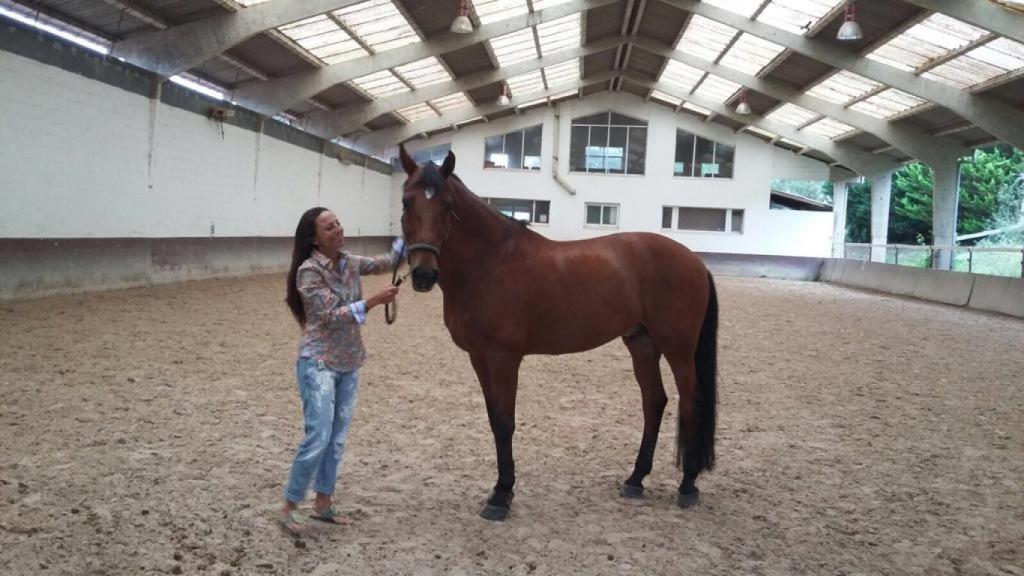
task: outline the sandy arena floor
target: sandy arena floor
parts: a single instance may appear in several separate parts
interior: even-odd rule
[[[513,514],[505,523],[488,523],[476,515],[497,473],[482,397],[466,356],[451,343],[441,321],[441,295],[402,291],[399,323],[389,328],[377,310],[364,330],[370,353],[338,493],[341,507],[358,519],[352,528],[324,529],[302,542],[283,536],[272,521],[302,426],[293,368],[296,329],[282,303],[284,279],[277,274],[0,305],[0,574],[311,574],[315,575],[404,574],[862,574],[867,575],[1024,574],[1024,321],[811,283],[721,278],[720,418],[717,470],[701,478],[702,504],[685,512],[673,505],[679,474],[670,466],[675,419],[674,387],[645,501],[619,499],[616,486],[630,471],[641,434],[641,405],[627,350],[618,341],[580,356],[528,358],[522,370],[516,450],[518,482]],[[382,286],[382,277],[368,278],[367,289]]]

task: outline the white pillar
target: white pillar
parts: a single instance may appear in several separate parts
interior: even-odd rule
[[[870,176],[871,186],[871,244],[876,245],[887,245],[887,238],[892,181],[893,173],[891,169]],[[871,261],[884,262],[887,249],[883,246],[871,248]]]
[[[830,179],[833,184],[833,210],[834,218],[832,244],[832,258],[845,258],[845,251],[846,227],[847,223],[848,188],[855,182],[857,177],[851,173],[833,168],[830,172]]]
[[[953,246],[956,242],[956,229],[958,209],[960,174],[960,166],[958,160],[954,158],[933,167],[933,244],[937,246]],[[932,268],[946,270],[951,269],[952,255],[951,250],[936,250],[933,255]]]

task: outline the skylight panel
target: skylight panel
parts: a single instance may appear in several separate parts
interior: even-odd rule
[[[247,7],[263,3],[270,0],[235,0],[236,3],[244,7]]]
[[[408,22],[390,0],[370,0],[333,12],[335,16],[344,23],[351,32],[377,53],[419,41],[420,39]]]
[[[710,61],[715,61],[739,30],[711,20],[698,15],[694,15],[677,45],[676,49]]]
[[[564,62],[563,63],[546,67],[543,70],[544,75],[548,88],[553,88],[576,81],[580,78],[579,65],[579,58]]]
[[[439,98],[429,101],[432,105],[443,113],[453,110],[474,105],[462,91],[454,94]]]
[[[488,24],[523,14],[527,14],[529,10],[525,0],[474,0],[473,5],[478,18],[483,25]]]
[[[844,105],[857,98],[881,88],[883,84],[847,71],[840,71],[807,91],[808,95]]]
[[[548,8],[556,6],[567,3],[572,0],[534,0],[532,3],[535,12]]]
[[[706,78],[694,92],[694,94],[707,97],[718,102],[724,102],[727,100],[741,88],[740,84],[725,79],[714,75],[709,74]]]
[[[527,28],[495,38],[489,41],[493,52],[499,63],[499,67],[505,67],[520,62],[538,57],[532,29]]]
[[[711,115],[712,111],[703,107],[693,104],[689,102],[684,102],[681,107],[701,114],[707,116]]]
[[[1024,45],[1005,38],[998,38],[925,73],[921,76],[948,84],[958,88],[965,89],[999,76],[1024,68]]]
[[[367,94],[374,98],[380,98],[410,91],[407,85],[388,70],[385,70],[352,80],[351,83]]]
[[[547,55],[562,50],[580,46],[581,35],[580,24],[580,13],[575,13],[568,16],[538,25],[536,29],[542,55]]]
[[[703,0],[703,4],[708,4],[725,10],[739,14],[749,19],[764,1],[762,0]]]
[[[395,112],[409,122],[414,122],[425,118],[436,117],[437,113],[426,103],[422,103],[400,109]]]
[[[856,129],[854,127],[830,118],[822,118],[822,119],[805,127],[804,130],[833,139],[843,135]]]
[[[339,27],[335,22],[325,15],[320,15],[293,23],[279,28],[280,32],[316,57],[328,64],[332,64],[363,56],[369,54],[350,35]]]
[[[958,20],[936,13],[906,31],[868,54],[869,58],[906,71],[914,71],[934,60],[944,56],[969,44],[988,34],[985,30],[971,26]]]
[[[684,93],[690,93],[696,84],[704,76],[704,72],[696,68],[673,59],[669,59],[658,81],[678,89]]]
[[[783,51],[784,47],[744,32],[734,45],[729,49],[721,60],[721,64],[748,74],[756,75],[778,56]]]
[[[677,106],[681,104],[682,100],[676,97],[657,90],[653,90],[651,94],[651,99],[656,99],[665,103],[671,104],[673,106]]]
[[[420,88],[438,83],[452,80],[451,76],[436,57],[432,57],[434,56],[396,67],[395,71],[415,88]]]
[[[523,94],[527,94],[544,89],[543,80],[539,69],[519,75],[510,78],[506,81],[513,95],[518,96]]]
[[[793,126],[801,126],[814,119],[819,117],[820,115],[800,107],[793,104],[785,104],[766,116],[767,119],[784,123]]]
[[[804,35],[842,2],[842,0],[773,0],[758,17],[757,21],[800,35]]]
[[[864,112],[880,118],[888,118],[927,103],[927,101],[899,90],[891,88],[853,105],[851,109]]]

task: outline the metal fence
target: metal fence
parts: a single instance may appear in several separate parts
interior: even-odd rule
[[[1015,277],[1024,277],[1024,246],[985,247],[884,244],[846,243],[844,247],[844,258],[865,261],[871,260],[873,250],[877,252],[885,249],[885,263],[932,269],[937,251],[948,251],[951,255],[951,269],[971,273]]]

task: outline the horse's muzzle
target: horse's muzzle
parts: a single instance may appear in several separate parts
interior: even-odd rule
[[[414,268],[411,272],[413,287],[417,292],[429,292],[437,282],[439,277],[439,272],[436,268],[432,268],[423,266],[419,266]]]

